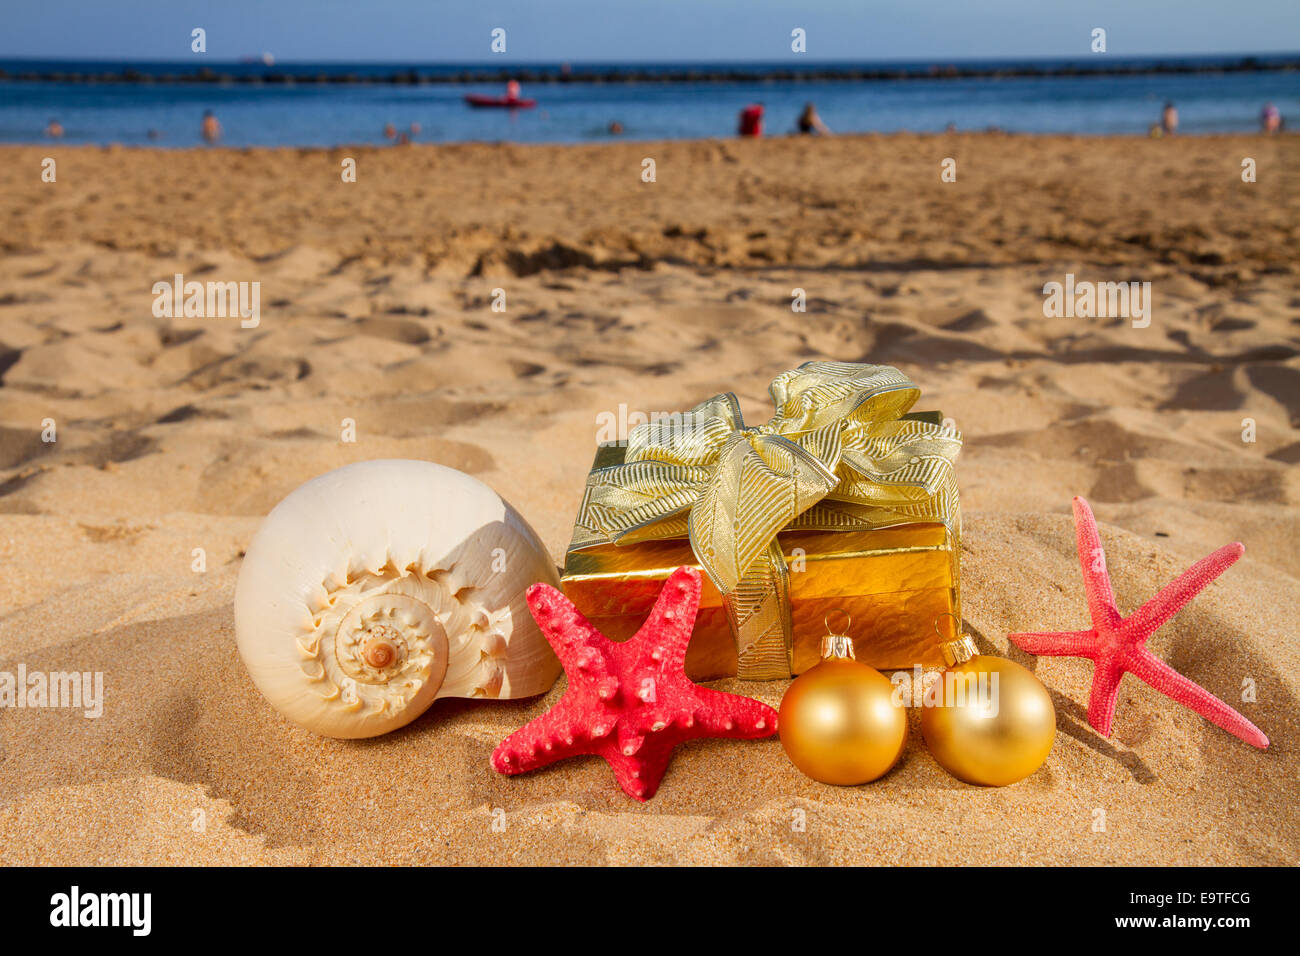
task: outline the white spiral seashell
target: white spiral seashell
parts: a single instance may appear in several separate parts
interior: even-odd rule
[[[441,465],[413,460],[374,460],[342,467],[301,485],[272,510],[246,552],[235,593],[236,634],[241,657],[256,686],[279,711],[305,728],[333,737],[355,738],[379,735],[410,723],[440,697],[516,698],[547,692],[560,673],[560,664],[529,613],[523,592],[537,580],[559,587],[557,569],[534,531],[515,510],[479,480]]]

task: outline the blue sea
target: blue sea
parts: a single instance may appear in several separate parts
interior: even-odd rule
[[[611,122],[622,124],[622,138],[648,140],[733,136],[740,108],[761,101],[767,135],[790,133],[805,102],[814,102],[824,122],[836,133],[1002,129],[1013,133],[1144,134],[1168,100],[1178,105],[1181,134],[1258,130],[1260,110],[1267,101],[1278,105],[1290,129],[1300,122],[1300,70],[1175,73],[1168,70],[1189,64],[1211,69],[1243,57],[1128,60],[1127,66],[1164,72],[1089,76],[1065,75],[934,78],[935,64],[801,64],[796,78],[775,79],[765,74],[791,68],[789,64],[649,64],[632,66],[574,65],[562,79],[559,65],[520,66],[534,76],[522,93],[539,101],[535,110],[473,110],[464,103],[465,93],[501,94],[504,83],[444,82],[500,68],[497,64],[416,65],[384,64],[206,64],[219,81],[176,83],[168,77],[195,72],[195,63],[0,61],[0,143],[38,143],[51,118],[64,126],[64,142],[186,147],[199,143],[199,118],[212,109],[224,129],[224,145],[305,147],[386,142],[382,129],[389,122],[403,132],[418,124],[415,142],[503,141],[522,142],[577,142],[609,140]],[[16,79],[24,73],[102,75],[129,71],[148,82],[79,82]],[[854,67],[893,70],[910,78],[862,80],[818,78],[816,72]],[[981,70],[1023,67],[1063,70],[1071,61],[963,62],[955,68]],[[681,80],[692,69],[701,74],[734,71],[747,78],[710,81]],[[632,83],[610,74],[637,70],[652,78]],[[675,73],[677,82],[657,82],[655,73]],[[1097,59],[1073,61],[1083,68],[1096,67]],[[1270,53],[1263,60],[1300,57]],[[1126,65],[1124,60],[1109,60],[1106,67]],[[403,83],[387,79],[405,73]]]

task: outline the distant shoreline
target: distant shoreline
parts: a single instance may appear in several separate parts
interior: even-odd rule
[[[511,80],[531,84],[665,84],[688,83],[844,82],[963,79],[1072,78],[1092,76],[1170,75],[1284,72],[1300,71],[1299,54],[1215,59],[1131,59],[1108,63],[1059,62],[987,64],[949,63],[873,66],[817,65],[795,69],[776,65],[654,66],[518,66],[507,68],[412,67],[367,65],[365,72],[352,65],[287,65],[279,67],[242,62],[186,69],[180,64],[149,64],[149,68],[117,65],[99,71],[87,63],[77,63],[78,69],[55,68],[50,61],[33,61],[33,68],[23,69],[15,59],[0,67],[0,81],[102,84],[270,85],[327,84],[364,85],[451,85],[500,84]]]
[[[216,156],[223,154],[325,156],[435,151],[443,155],[478,151],[514,153],[520,151],[554,151],[560,155],[573,151],[615,150],[626,147],[723,147],[740,143],[764,145],[787,142],[808,142],[793,132],[767,135],[750,140],[724,135],[670,139],[635,139],[572,141],[525,141],[476,139],[414,142],[399,145],[363,141],[302,145],[246,145],[193,143],[59,142],[59,151],[108,154],[138,153],[143,156],[164,153]],[[940,131],[899,130],[884,132],[852,132],[833,136],[836,141],[866,143],[898,141],[1013,139],[1049,143],[1066,141],[1102,144],[1128,140],[1134,143],[1151,142],[1151,135],[1141,132],[1103,134],[1056,132],[1025,132],[993,128]],[[1300,131],[1285,130],[1268,139],[1256,132],[1219,132],[1179,134],[1179,141],[1230,140],[1251,143],[1270,141],[1289,143],[1300,140]],[[17,152],[48,153],[49,140],[0,141],[0,160]]]

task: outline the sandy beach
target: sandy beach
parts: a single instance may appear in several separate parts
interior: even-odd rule
[[[0,863],[7,864],[802,864],[1295,864],[1300,858],[1300,648],[1294,614],[1300,581],[1300,136],[1076,139],[987,133],[557,146],[466,145],[318,150],[153,150],[55,146],[0,147],[0,671],[103,672],[103,716],[60,709],[0,709]],[[1058,738],[1043,768],[1006,789],[972,788],[945,773],[913,732],[900,766],[871,786],[836,789],[801,776],[775,740],[697,742],[680,748],[653,801],[629,801],[596,757],[509,779],[489,767],[491,748],[562,694],[511,702],[443,700],[402,731],[356,743],[317,737],[285,721],[254,689],[235,648],[232,601],[241,555],[268,509],[304,480],[349,462],[390,456],[431,460],[469,472],[500,491],[562,560],[603,412],[683,409],[721,391],[735,391],[751,423],[769,417],[768,381],[812,358],[897,365],[962,429],[963,615],[980,648],[1033,668],[1057,704]],[[1247,555],[1151,639],[1151,650],[1262,727],[1273,743],[1259,752],[1128,676],[1109,740],[1087,726],[1088,661],[1028,656],[1008,643],[1007,632],[1085,628],[1088,619],[1069,510],[1072,495],[1085,495],[1097,513],[1120,608],[1127,613],[1219,544],[1243,541]],[[156,317],[152,286],[177,274],[201,281],[260,282],[260,319]],[[1151,319],[1044,317],[1044,283],[1076,280],[1151,282]],[[712,684],[778,705],[786,682]],[[57,161],[57,182],[42,182],[43,158]],[[956,182],[940,181],[943,159],[956,159]],[[792,290],[804,290],[807,313],[791,312]],[[1241,181],[1248,156],[1258,181]]]

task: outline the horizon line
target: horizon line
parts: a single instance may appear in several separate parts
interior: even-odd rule
[[[1088,60],[1096,58],[1121,60],[1142,59],[1174,59],[1196,57],[1300,57],[1300,49],[1279,50],[1237,50],[1206,52],[1155,53],[1004,54],[995,55],[922,56],[843,58],[810,57],[805,54],[787,54],[778,58],[681,58],[609,60],[565,58],[518,59],[501,55],[478,60],[354,59],[281,59],[272,52],[275,66],[314,65],[372,65],[449,66],[497,64],[503,66],[599,66],[606,67],[678,64],[742,64],[765,65],[801,62],[820,65],[878,63],[951,63],[1002,60]],[[250,53],[227,59],[198,55],[177,59],[153,59],[145,57],[122,57],[31,54],[11,55],[0,52],[0,60],[16,62],[51,62],[116,63],[258,65],[261,53]]]

